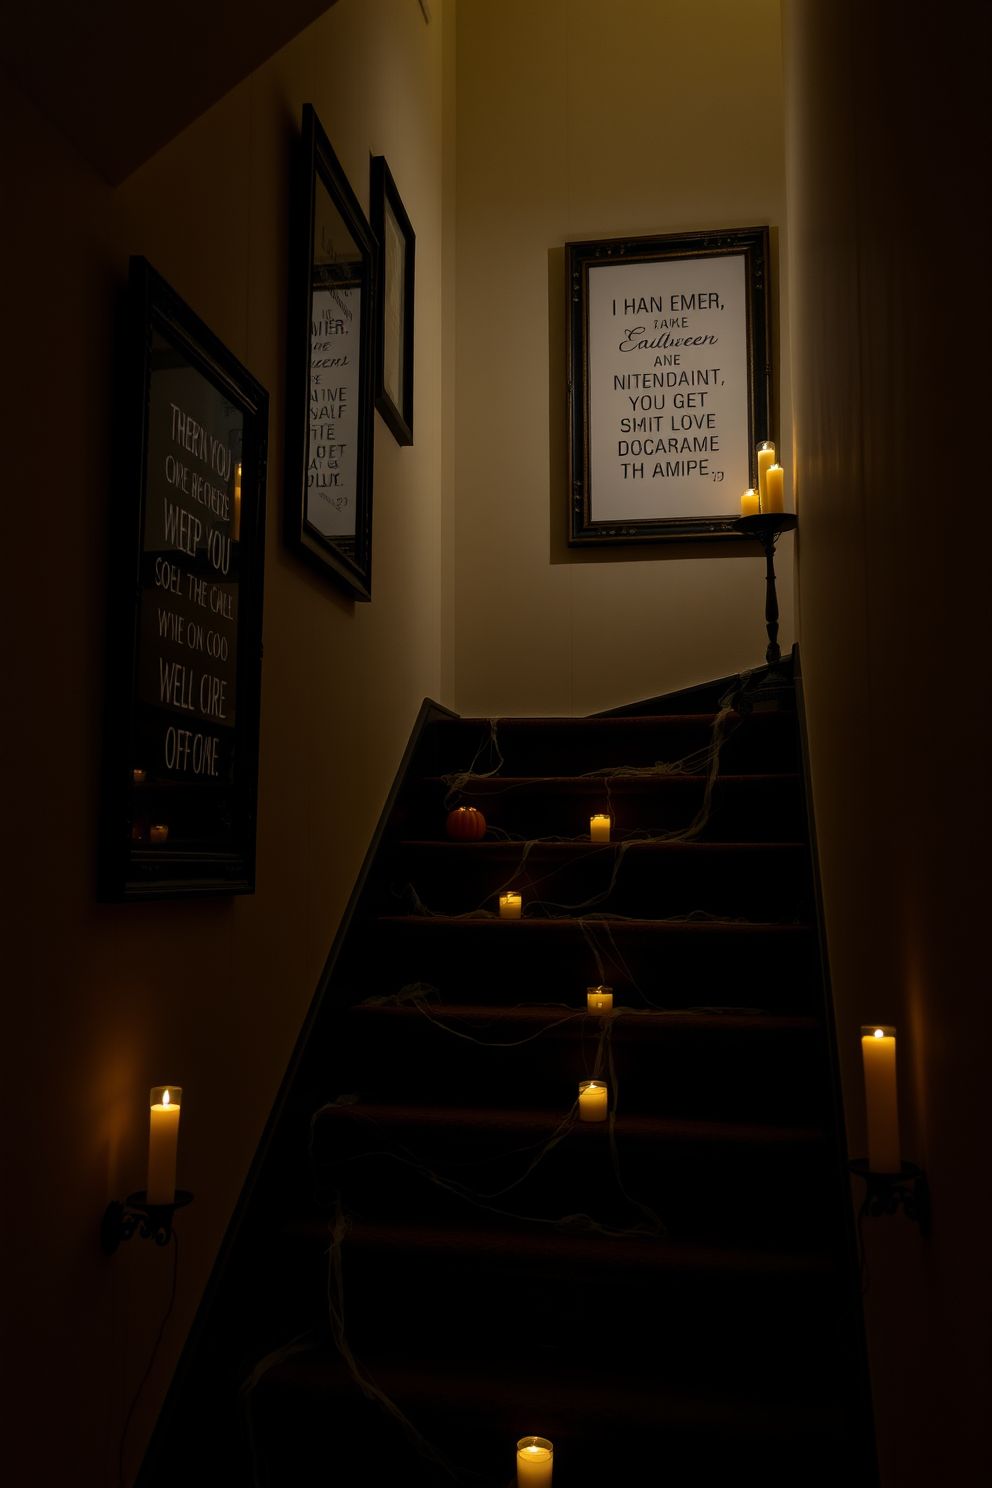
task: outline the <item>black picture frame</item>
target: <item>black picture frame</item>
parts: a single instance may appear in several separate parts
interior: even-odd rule
[[[304,107],[292,223],[287,350],[287,384],[285,533],[287,544],[358,601],[371,600],[375,350],[373,341],[378,293],[378,243],[311,104]]]
[[[566,243],[568,302],[567,314],[569,546],[710,540],[743,541],[731,524],[740,516],[740,492],[756,483],[756,444],[771,435],[771,365],[769,339],[769,231],[760,227]]]
[[[399,445],[413,445],[414,386],[415,256],[415,234],[385,158],[373,156],[370,169],[370,216],[372,229],[379,245],[379,281],[376,355],[375,406]]]
[[[109,637],[99,895],[112,901],[252,893],[255,877],[268,393],[143,257],[130,260],[126,338],[120,365],[118,463],[112,512],[109,596]]]

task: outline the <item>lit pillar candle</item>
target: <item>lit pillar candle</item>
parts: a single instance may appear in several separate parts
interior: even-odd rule
[[[590,817],[590,834],[592,842],[610,842],[610,835],[611,823],[609,815],[603,814],[597,814]]]
[[[759,514],[760,508],[759,492],[752,488],[750,488],[741,495],[741,515],[745,517]]]
[[[521,919],[522,901],[520,894],[510,892],[499,896],[499,913],[501,919]]]
[[[182,1090],[178,1086],[152,1087],[150,1098],[150,1121],[147,1202],[151,1205],[173,1204],[175,1197],[176,1157]]]
[[[587,1003],[588,1011],[608,1011],[613,1009],[613,997],[612,988],[604,986],[587,988]]]
[[[579,1119],[585,1122],[600,1122],[607,1120],[608,1110],[608,1090],[605,1082],[596,1080],[579,1082]]]
[[[233,500],[232,502],[231,537],[233,541],[240,541],[241,502],[242,496],[241,488],[242,484],[242,466],[239,461],[235,467]]]
[[[899,1173],[901,1169],[896,1078],[896,1029],[890,1026],[871,1025],[862,1027],[862,1046],[866,1099],[869,1171],[881,1173]]]
[[[757,445],[758,489],[760,501],[760,509],[763,513],[768,510],[766,502],[767,495],[766,482],[767,470],[775,463],[776,455],[775,444],[771,441],[763,441]]]
[[[150,838],[151,842],[160,844],[164,843],[168,840],[169,828],[167,824],[152,824],[150,827]]]
[[[517,1480],[518,1488],[552,1488],[553,1446],[549,1440],[534,1436],[528,1436],[520,1440],[517,1445]]]
[[[765,473],[766,491],[761,503],[763,512],[775,513],[784,511],[784,468],[777,464],[771,464]]]

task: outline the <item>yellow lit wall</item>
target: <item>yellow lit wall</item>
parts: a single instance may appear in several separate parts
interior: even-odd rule
[[[168,1296],[172,1256],[134,1240],[109,1261],[98,1250],[97,1231],[106,1202],[145,1185],[148,1087],[166,1080],[184,1085],[178,1180],[197,1196],[181,1219],[180,1293],[159,1358],[136,1413],[125,1457],[127,1480],[136,1468],[420,702],[439,689],[440,572],[441,0],[429,27],[416,0],[342,1],[114,191],[13,85],[3,87],[4,209],[8,240],[4,273],[4,582],[6,669],[3,779],[10,804],[4,840],[6,1135],[10,1148],[3,1233],[8,1367],[3,1390],[8,1433],[0,1473],[11,1488],[117,1484],[117,1446],[126,1406],[144,1371]],[[95,903],[108,504],[112,452],[112,326],[131,253],[143,253],[271,393],[257,894],[232,900],[113,906]],[[281,533],[290,146],[306,101],[312,101],[355,189],[367,208],[370,153],[385,153],[418,235],[416,445],[402,450],[376,418],[374,603],[356,606],[284,549]]]
[[[457,312],[455,360],[455,698],[462,713],[588,713],[716,677],[764,660],[764,560],[694,546],[577,553],[563,541],[566,510],[563,244],[568,240],[765,224],[772,228],[773,263],[779,264],[786,220],[779,0],[541,0],[504,0],[499,5],[465,0],[457,13]],[[781,427],[790,427],[787,325],[775,324]],[[779,562],[783,644],[791,644],[791,543],[786,537]]]

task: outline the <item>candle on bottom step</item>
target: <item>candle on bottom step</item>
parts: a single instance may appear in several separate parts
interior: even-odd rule
[[[169,832],[169,828],[167,824],[152,824],[150,827],[150,839],[152,843],[162,844],[168,840]]]
[[[882,1025],[862,1026],[862,1048],[865,1084],[868,1139],[868,1163],[870,1172],[899,1173],[901,1169],[896,1076],[896,1031],[894,1027]]]
[[[522,901],[520,893],[507,893],[499,896],[499,913],[501,919],[520,919],[522,911]]]
[[[763,512],[776,513],[784,512],[784,471],[782,466],[773,463],[766,471],[766,491],[761,503]]]
[[[587,1009],[591,1012],[613,1010],[613,997],[612,988],[604,986],[587,988]]]
[[[517,1442],[517,1480],[518,1488],[551,1488],[553,1463],[553,1446],[549,1440],[535,1436],[527,1436]]]
[[[760,500],[758,491],[752,488],[750,488],[741,495],[741,515],[745,517],[759,514],[760,510]]]
[[[609,815],[603,814],[597,814],[590,817],[590,834],[592,842],[610,842],[611,821]]]
[[[608,1089],[605,1082],[596,1080],[580,1081],[579,1090],[579,1119],[584,1122],[597,1122],[606,1121],[608,1114]]]
[[[150,1093],[150,1120],[148,1173],[146,1197],[149,1205],[165,1205],[174,1203],[175,1191],[177,1144],[182,1093],[181,1086],[153,1087]]]

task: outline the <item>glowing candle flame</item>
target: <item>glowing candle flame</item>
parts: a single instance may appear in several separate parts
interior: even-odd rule
[[[168,1088],[164,1091],[162,1104],[167,1107],[170,1103],[170,1098]]]
[[[884,1037],[884,1033],[882,1029],[876,1029],[874,1032],[874,1036],[876,1039],[880,1039]]]

